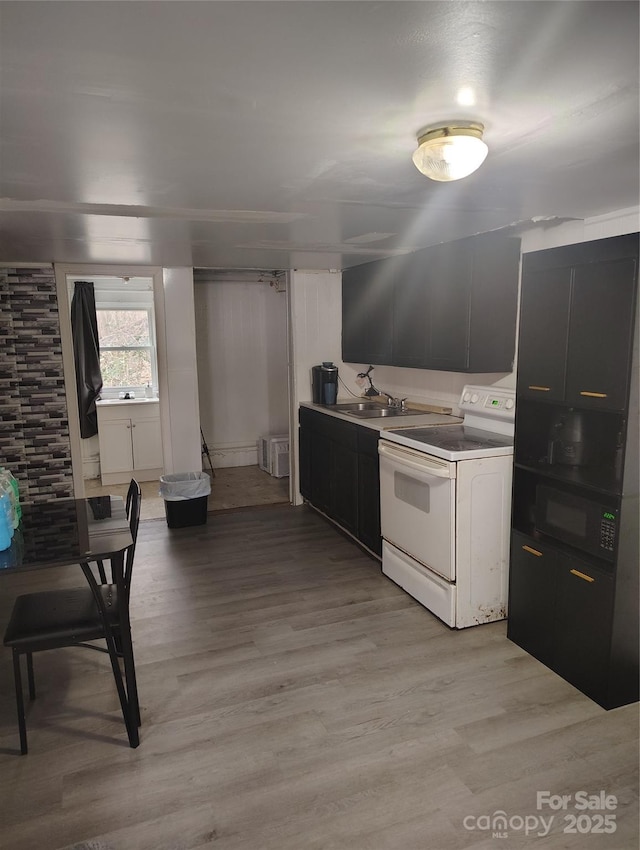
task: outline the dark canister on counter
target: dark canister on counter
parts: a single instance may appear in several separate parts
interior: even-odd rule
[[[338,369],[332,362],[324,361],[322,365],[312,366],[312,399],[313,403],[331,405],[336,404],[338,385]]]

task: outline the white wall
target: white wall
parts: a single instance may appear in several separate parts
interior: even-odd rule
[[[260,436],[288,434],[287,325],[286,292],[277,290],[257,277],[248,281],[245,274],[234,280],[232,273],[228,279],[204,281],[198,280],[195,285],[196,344],[201,423],[215,468],[257,464],[257,441]]]
[[[343,376],[344,365],[341,360],[341,328],[342,324],[341,273],[327,271],[320,272],[295,270],[290,273],[289,286],[289,301],[291,336],[290,361],[292,365],[290,376],[291,418],[290,427],[290,463],[292,486],[292,502],[299,505],[303,500],[297,488],[298,430],[298,408],[300,401],[311,401],[311,368],[325,361],[333,361],[339,368],[339,378]],[[338,395],[344,394],[341,386]]]
[[[165,469],[168,473],[198,471],[202,470],[195,336],[195,320],[193,274],[191,268],[164,268],[163,273],[164,302],[156,299],[156,323],[162,323],[165,330],[164,339],[158,333],[158,352],[160,387],[160,399],[168,402],[161,405]]]
[[[342,376],[341,347],[342,304],[341,297],[341,273],[325,271],[292,271],[290,282],[291,319],[293,343],[293,378],[295,389],[294,393],[296,401],[310,401],[312,396],[311,381],[311,368],[325,361],[331,361],[339,367],[339,375]]]
[[[435,371],[384,366],[376,366],[371,376],[376,388],[397,398],[406,398],[410,401],[440,405],[451,408],[455,414],[459,412],[458,402],[463,388],[466,384],[493,385],[514,388],[515,384],[515,373],[477,373],[473,374]],[[369,364],[344,364],[341,373],[352,391],[362,393],[354,382],[358,372],[366,370]]]

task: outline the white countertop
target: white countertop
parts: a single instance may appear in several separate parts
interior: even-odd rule
[[[417,414],[379,417],[369,419],[359,416],[354,416],[339,412],[339,404],[357,401],[359,399],[339,399],[336,406],[315,404],[310,402],[300,402],[300,407],[308,408],[345,421],[379,431],[393,429],[462,423],[462,418],[447,414],[431,413],[426,412]]]
[[[103,399],[96,401],[96,406],[128,406],[138,404],[159,404],[159,398],[152,398],[140,397],[142,398],[124,399]]]

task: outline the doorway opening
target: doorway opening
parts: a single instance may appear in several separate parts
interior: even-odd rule
[[[288,328],[287,275],[284,271],[220,270],[196,268],[194,272],[194,296],[196,315],[196,347],[200,419],[203,435],[214,470],[209,510],[225,510],[259,505],[290,502],[289,457]],[[203,455],[203,470],[211,474],[208,457]]]
[[[162,352],[166,347],[164,336],[164,298],[161,269],[154,267],[60,264],[55,267],[57,284],[73,472],[74,490],[77,497],[125,493],[132,475],[140,481],[143,492],[142,519],[164,515],[164,505],[158,494],[158,478],[163,472],[166,443],[170,438],[170,430],[166,425],[166,364]],[[103,386],[96,407],[98,418],[98,434],[82,439],[80,432],[76,389],[71,309],[75,286],[78,281],[91,282],[95,301]]]

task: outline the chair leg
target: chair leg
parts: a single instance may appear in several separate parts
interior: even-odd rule
[[[106,573],[104,567],[103,561],[99,560],[97,563],[100,580],[101,584],[106,585],[107,583]]]
[[[20,664],[20,654],[14,646],[13,654],[14,677],[19,730],[21,754],[27,754],[28,750],[27,744],[26,721],[25,715]]]
[[[131,700],[132,696],[135,701],[136,711],[136,722],[139,729],[141,726],[141,717],[140,710],[138,693],[137,688],[137,680],[135,672],[135,666],[132,664],[131,671],[132,693],[128,696]]]
[[[28,682],[30,700],[34,700],[36,698],[35,681],[34,675],[33,660],[33,654],[30,652],[26,654],[27,662]]]

